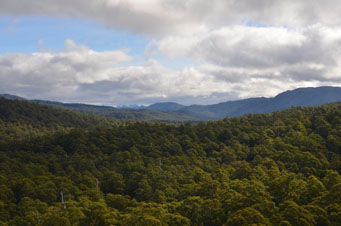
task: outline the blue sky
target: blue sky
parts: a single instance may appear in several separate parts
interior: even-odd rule
[[[341,86],[341,19],[339,15],[341,7],[336,0],[314,1],[279,1],[259,0],[256,5],[252,0],[231,1],[227,0],[198,1],[150,0],[90,0],[86,2],[79,0],[47,0],[41,1],[1,0],[0,5],[0,93],[9,93],[32,99],[37,98],[69,102],[116,105],[141,104],[151,104],[157,102],[174,101],[184,104],[209,104],[243,98],[264,96],[269,97],[289,89],[312,86]]]
[[[85,45],[96,51],[100,51],[124,49],[128,49],[130,55],[133,56],[133,60],[129,62],[129,65],[138,65],[142,63],[144,59],[151,56],[146,55],[145,51],[151,39],[150,38],[127,31],[109,28],[102,24],[94,21],[69,18],[55,18],[39,16],[24,16],[20,17],[6,16],[0,16],[0,23],[1,31],[0,33],[1,53],[32,53],[46,49],[57,52],[63,49],[65,40],[70,39],[80,45]],[[196,65],[195,61],[184,57],[175,61],[168,59],[161,54],[157,52],[152,55],[164,65],[174,69],[182,69],[187,65]]]
[[[2,53],[7,52],[11,53],[20,52],[31,53],[37,51],[42,47],[57,51],[61,50],[64,46],[64,40],[71,39],[80,44],[85,45],[97,51],[104,51],[110,49],[130,49],[130,53],[133,55],[142,55],[148,42],[146,38],[140,35],[134,34],[130,32],[110,28],[106,28],[103,24],[98,23],[87,20],[74,19],[68,18],[56,18],[37,16],[28,16],[20,17],[0,16],[0,23],[1,31],[0,35],[1,51]]]

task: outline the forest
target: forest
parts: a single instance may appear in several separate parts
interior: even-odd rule
[[[51,226],[84,225],[102,226],[111,225],[143,225],[147,226],[158,225],[234,226],[238,225],[321,226],[339,226],[341,219],[341,103],[328,104],[317,107],[293,107],[287,110],[264,114],[251,114],[241,117],[227,118],[217,121],[175,124],[122,121],[20,101],[0,98],[0,225],[47,225]]]

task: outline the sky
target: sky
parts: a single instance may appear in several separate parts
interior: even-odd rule
[[[192,104],[209,104],[252,97],[272,97],[281,92],[301,87],[334,86],[341,86],[341,4],[338,0],[209,0],[14,0],[0,0],[0,93],[7,93],[31,99],[42,99],[66,102],[95,104],[116,106],[133,104],[144,105],[160,102],[176,102],[187,105]]]

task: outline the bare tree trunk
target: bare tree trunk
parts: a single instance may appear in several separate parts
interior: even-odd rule
[[[40,220],[41,221],[39,212],[36,210],[36,212],[37,224],[40,224]]]
[[[63,208],[66,209],[66,202],[65,202],[63,193],[61,190],[61,201],[63,205]]]
[[[95,177],[96,181],[96,189],[100,190],[99,189],[99,180],[96,178]]]

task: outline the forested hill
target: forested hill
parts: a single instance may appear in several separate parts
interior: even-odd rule
[[[256,114],[195,125],[189,124],[178,125],[152,124],[139,122],[122,126],[88,129],[77,129],[61,131],[23,140],[12,137],[0,142],[0,225],[203,225],[207,226],[224,225],[296,225],[301,226],[324,225],[337,226],[341,223],[341,104],[329,104],[319,107],[296,107],[285,111],[268,114]],[[24,122],[18,121],[17,126]]]
[[[188,115],[178,112],[168,112],[160,111],[152,109],[117,109],[113,107],[109,106],[102,106],[85,104],[75,103],[65,103],[53,101],[39,100],[28,100],[14,95],[4,94],[0,94],[0,98],[2,97],[11,100],[22,100],[27,102],[61,109],[65,109],[87,114],[91,114],[99,116],[108,118],[112,118],[120,120],[129,120],[133,121],[136,120],[145,121],[162,122],[175,123],[192,122],[196,122],[203,121],[203,119]]]
[[[108,124],[114,124],[119,122],[113,119],[108,119],[89,114],[83,114],[68,110],[55,108],[27,102],[19,100],[10,100],[0,97],[0,119],[2,122],[22,124],[20,123],[29,124],[33,127],[53,127],[58,126],[65,127],[92,128],[98,126],[102,126]]]
[[[230,101],[209,105],[194,105],[186,106],[172,102],[156,103],[146,107],[140,105],[139,109],[122,108],[118,109],[110,106],[103,106],[84,104],[80,104],[64,103],[52,101],[38,100],[27,100],[17,96],[6,94],[0,94],[4,98],[10,99],[25,100],[32,103],[67,109],[83,113],[88,113],[110,118],[129,120],[149,121],[168,122],[173,123],[196,122],[222,119],[226,117],[236,117],[246,115],[252,113],[270,113],[276,111],[287,109],[293,106],[317,106],[328,103],[337,102],[341,102],[341,87],[317,87],[315,88],[301,88],[284,92],[272,98],[263,98],[265,97],[242,99],[243,100]]]
[[[91,129],[98,126],[103,127],[107,126],[110,127],[117,124],[122,124],[124,121],[118,121],[114,119],[101,117],[89,114],[84,114],[64,109],[60,109],[27,102],[17,99],[13,99],[11,100],[0,97],[0,134],[1,132],[0,142],[7,139],[15,137],[17,138],[30,136],[34,136],[48,132],[73,128]]]
[[[172,102],[165,102],[161,103],[157,103],[150,105],[147,107],[145,108],[153,110],[166,111],[171,112],[178,111],[182,109],[186,106]]]

